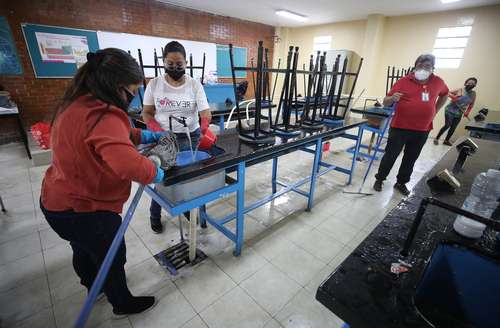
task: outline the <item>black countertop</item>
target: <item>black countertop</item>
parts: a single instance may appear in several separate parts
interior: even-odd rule
[[[478,131],[491,133],[500,134],[500,123],[496,122],[471,122],[466,125],[465,129],[471,131]],[[497,126],[486,126],[489,124],[494,124]]]
[[[423,270],[437,243],[443,240],[454,241],[476,248],[496,258],[500,258],[500,249],[495,239],[495,232],[487,229],[481,240],[477,242],[465,239],[454,232],[452,225],[456,215],[433,206],[429,206],[414,240],[408,257],[404,258],[399,255],[422,198],[431,196],[449,204],[461,207],[470,190],[473,180],[478,173],[500,166],[500,143],[473,139],[479,146],[478,152],[466,160],[463,172],[455,175],[459,180],[462,186],[453,194],[434,193],[426,184],[426,180],[445,168],[451,170],[457,157],[457,150],[453,146],[431,171],[427,173],[415,187],[410,196],[401,201],[340,266],[318,288],[316,298],[323,304],[353,328],[375,328],[430,327],[417,313],[413,305],[413,295]],[[391,263],[398,262],[399,258],[412,265],[410,272],[397,275],[390,273]]]
[[[383,107],[369,107],[367,108],[353,108],[352,107],[351,112],[370,116],[376,116],[381,118],[385,118],[390,116],[391,114],[391,109]]]
[[[276,136],[276,141],[274,145],[256,145],[243,142],[239,139],[239,133],[234,129],[224,130],[218,137],[216,144],[218,148],[224,150],[224,153],[188,166],[171,168],[166,173],[165,185],[171,185],[180,182],[235,165],[242,161],[246,161],[248,166],[268,159],[282,153],[287,153],[296,150],[297,148],[312,144],[319,138],[330,139],[337,135],[341,135],[347,130],[354,128],[366,122],[366,120],[351,118],[342,125],[334,127],[325,126],[320,130],[312,132],[302,131],[300,135],[290,138]]]

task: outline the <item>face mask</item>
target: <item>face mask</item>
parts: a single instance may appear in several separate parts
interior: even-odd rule
[[[465,85],[465,86],[466,91],[470,91],[476,86],[474,85]]]
[[[127,103],[130,104],[135,97],[135,95],[130,91],[126,88],[124,87],[123,89],[125,92],[127,100]]]
[[[167,66],[165,69],[166,73],[174,80],[177,81],[183,77],[185,73],[185,69],[178,70],[178,69],[171,67]]]
[[[419,69],[415,71],[415,78],[420,81],[424,81],[428,79],[431,74],[431,72],[424,69]]]

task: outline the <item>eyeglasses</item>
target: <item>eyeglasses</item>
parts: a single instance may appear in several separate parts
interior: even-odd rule
[[[433,68],[432,64],[428,63],[424,64],[422,63],[418,63],[420,64],[417,64],[415,68],[418,69],[424,69],[429,71],[433,71],[434,68]]]

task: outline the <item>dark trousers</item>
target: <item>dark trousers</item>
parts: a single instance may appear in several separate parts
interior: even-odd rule
[[[439,139],[446,130],[449,129],[449,130],[445,139],[446,141],[450,141],[450,139],[461,120],[461,116],[456,116],[449,113],[445,112],[445,124],[440,130],[436,138],[437,139]]]
[[[193,149],[193,151],[196,149],[199,143],[201,134],[199,129],[198,129],[190,133],[191,143],[191,148],[189,144],[189,140],[186,135],[187,134],[177,133],[175,134],[179,147],[179,151],[184,151]],[[150,207],[150,219],[152,223],[159,223],[161,219],[161,206],[157,202],[152,199]]]
[[[41,203],[41,209],[45,216],[47,221],[54,231],[62,238],[70,242],[73,252],[73,266],[83,286],[90,290],[96,276],[117,231],[121,223],[121,217],[116,213],[105,211],[82,213],[76,213],[71,210],[59,212],[48,211]],[[130,300],[132,296],[127,286],[124,265],[126,261],[126,253],[125,242],[123,241],[115,257],[103,286],[103,291],[114,308],[119,308]]]
[[[416,131],[403,129],[391,128],[389,132],[389,136],[384,155],[381,161],[378,172],[375,176],[377,180],[385,180],[392,168],[397,158],[403,149],[404,147],[404,153],[397,177],[397,182],[403,184],[407,183],[410,179],[414,165],[427,139],[429,132]]]

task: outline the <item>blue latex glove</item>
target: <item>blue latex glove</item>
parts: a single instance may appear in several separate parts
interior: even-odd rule
[[[165,174],[163,169],[158,166],[157,167],[157,171],[154,181],[153,179],[153,183],[158,183],[162,182]]]
[[[145,129],[141,130],[141,144],[147,144],[154,143],[158,142],[160,138],[166,134],[166,132],[165,131],[159,132],[154,132],[147,130],[143,130]]]

